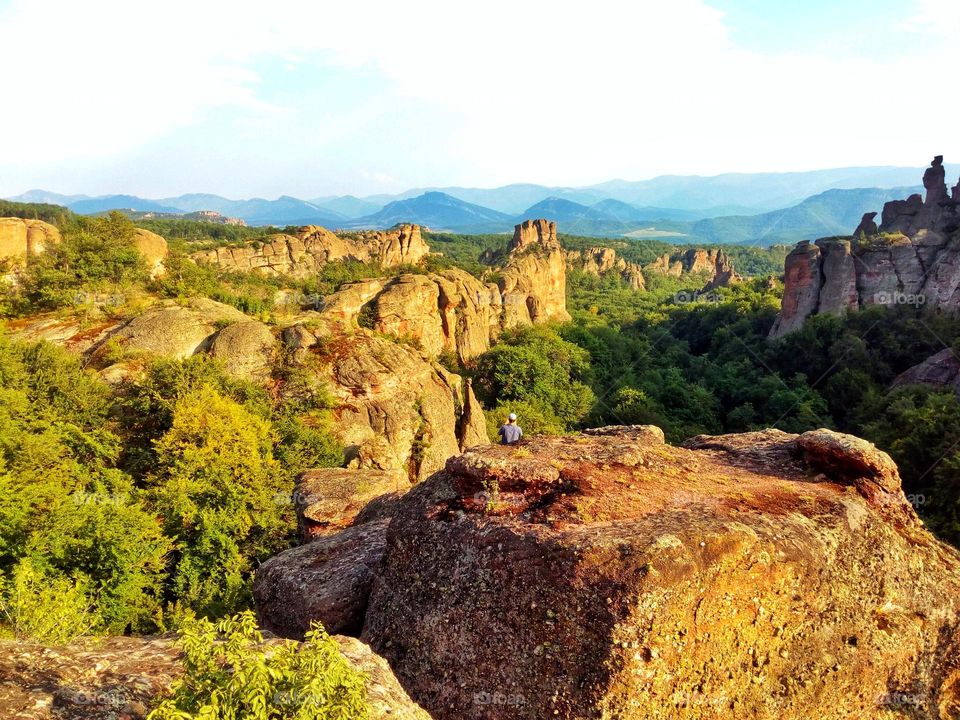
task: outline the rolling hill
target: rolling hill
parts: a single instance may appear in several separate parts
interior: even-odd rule
[[[500,232],[512,229],[514,218],[509,215],[481,206],[463,201],[441,192],[432,191],[413,198],[391,202],[378,212],[356,220],[349,226],[358,228],[371,227],[389,227],[399,223],[415,223],[437,230],[448,230],[462,232]]]

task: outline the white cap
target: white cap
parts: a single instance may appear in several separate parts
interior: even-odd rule
[[[517,415],[515,413],[511,413],[508,415],[508,419],[512,421],[513,421],[517,419]]]

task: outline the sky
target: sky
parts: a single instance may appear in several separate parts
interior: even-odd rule
[[[68,194],[129,193],[153,198],[205,191],[233,198],[393,193],[416,187],[491,187],[518,182],[577,187],[619,178],[637,180],[664,174],[783,171],[874,165],[925,166],[936,153],[960,161],[960,93],[956,93],[960,3],[955,0],[614,0],[573,1],[495,0],[472,4],[430,0],[325,2],[221,0],[0,0],[0,67],[4,67],[0,132],[0,197],[38,188]]]

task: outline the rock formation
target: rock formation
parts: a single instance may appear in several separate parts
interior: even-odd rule
[[[221,360],[230,374],[262,382],[272,382],[281,362],[288,362],[332,395],[336,402],[334,431],[346,449],[350,467],[400,472],[417,481],[442,468],[446,459],[471,446],[488,442],[483,412],[469,381],[446,370],[420,349],[371,330],[358,327],[345,328],[341,322],[318,313],[303,313],[277,332],[232,307],[203,298],[194,298],[182,304],[163,300],[129,321],[106,321],[100,326],[85,326],[78,321],[47,315],[14,323],[9,329],[17,337],[30,340],[49,340],[81,354],[110,382],[122,380],[141,371],[145,357],[184,358],[205,352]],[[282,380],[275,388],[279,392],[292,392]]]
[[[403,472],[368,469],[322,468],[305,471],[298,479],[293,494],[293,498],[297,513],[300,540],[305,543],[322,536],[334,533],[351,525],[366,507],[376,500],[380,506],[399,497],[412,487],[408,477]]]
[[[337,403],[335,431],[347,450],[349,466],[390,471],[403,470],[413,480],[423,479],[442,467],[447,458],[474,444],[487,442],[484,415],[469,382],[429,360],[422,351],[363,329],[347,332],[334,328],[314,350],[320,376],[326,380]]]
[[[607,247],[595,247],[582,250],[575,250],[567,251],[566,255],[567,265],[590,275],[603,276],[615,274],[634,289],[639,291],[645,289],[645,280],[640,265],[629,262],[618,256],[615,249]]]
[[[884,206],[880,227],[875,222],[876,213],[865,214],[852,239],[830,238],[819,240],[814,244],[803,241],[788,256],[785,269],[785,289],[781,313],[771,331],[771,338],[778,338],[801,327],[809,315],[821,313],[841,314],[872,305],[908,304],[942,308],[954,312],[960,305],[960,201],[947,193],[942,156],[938,156],[923,177],[927,198],[915,194],[906,200],[889,202]],[[952,194],[960,194],[960,183]]]
[[[429,355],[435,357],[444,352],[451,352],[464,362],[488,350],[504,329],[520,325],[569,319],[566,309],[566,257],[556,238],[556,225],[545,220],[529,221],[517,226],[497,282],[484,282],[457,268],[429,274],[405,274],[389,279],[367,280],[346,285],[323,301],[322,316],[350,325],[360,324],[377,332],[415,341]]]
[[[47,647],[23,641],[0,640],[0,705],[4,717],[13,720],[144,720],[154,698],[165,693],[182,672],[182,652],[168,636],[158,637],[117,637],[78,640],[65,647]],[[399,684],[386,662],[363,643],[351,637],[333,636],[341,652],[353,667],[367,675],[367,702],[370,708],[370,720],[430,720],[430,716],[411,699]],[[276,645],[280,640],[266,640],[266,645]]]
[[[141,228],[136,228],[134,240],[134,244],[144,258],[151,277],[156,278],[164,273],[164,264],[168,255],[168,243],[162,236]]]
[[[19,259],[42,253],[47,248],[60,241],[60,232],[56,227],[43,221],[17,218],[0,218],[0,259],[8,258]]]
[[[272,236],[265,244],[248,243],[239,247],[223,247],[195,254],[194,259],[216,265],[222,269],[243,272],[255,272],[267,275],[288,275],[296,277],[309,277],[326,263],[346,260],[376,263],[383,267],[393,267],[405,264],[418,264],[430,251],[422,236],[418,225],[401,225],[390,230],[360,232],[337,235],[321,227],[309,226],[302,228],[296,236],[283,234]]]
[[[679,278],[685,275],[698,275],[707,280],[703,290],[705,292],[739,282],[741,278],[736,272],[730,259],[722,249],[708,249],[692,248],[685,251],[671,254],[665,254],[643,268],[648,271],[672,277]]]
[[[901,491],[896,469],[889,457],[862,440],[823,430],[797,436],[775,431],[692,439],[685,448],[670,447],[656,427],[601,428],[581,436],[527,440],[521,447],[485,446],[465,453],[396,502],[366,608],[362,636],[388,660],[407,691],[438,719],[672,718],[887,719],[906,711],[917,717],[960,718],[960,553],[936,541],[923,527]],[[309,572],[323,572],[323,560],[304,546],[270,562],[301,552],[319,562]],[[288,563],[285,582],[293,584],[299,569]]]
[[[525,221],[515,227],[514,235],[508,247],[509,256],[498,281],[502,299],[503,327],[508,328],[526,324],[556,321],[568,321],[570,317],[566,310],[566,262],[565,255],[556,236],[556,223],[540,219]]]

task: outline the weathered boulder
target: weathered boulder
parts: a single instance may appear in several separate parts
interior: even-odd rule
[[[9,258],[19,259],[42,253],[47,248],[60,241],[60,232],[56,227],[43,221],[38,220],[15,218],[0,218],[0,259]]]
[[[169,358],[185,358],[207,348],[207,340],[217,333],[217,322],[245,322],[250,320],[246,315],[232,307],[204,298],[194,298],[182,306],[172,303],[162,303],[136,317],[106,337],[92,352],[95,359],[102,362],[110,349],[115,345],[127,353],[140,353]]]
[[[134,239],[134,244],[145,260],[151,277],[155,278],[163,274],[165,270],[164,264],[169,253],[167,241],[162,236],[141,228],[136,228]]]
[[[348,260],[376,263],[386,268],[406,264],[418,264],[430,252],[418,226],[405,224],[386,231],[372,231],[337,234],[318,226],[308,226],[301,228],[297,235],[275,235],[263,244],[250,243],[237,247],[223,247],[195,254],[194,259],[216,265],[227,270],[243,272],[255,272],[266,275],[288,275],[296,277],[309,277],[327,263]]]
[[[271,330],[264,324],[258,321],[247,319],[227,325],[216,332],[209,340],[208,354],[222,361],[227,372],[236,376],[251,379],[265,379],[270,374],[278,344]]]
[[[320,468],[303,472],[297,480],[293,495],[296,508],[301,542],[308,542],[312,539],[338,531],[352,524],[360,512],[375,499],[385,497],[398,497],[412,487],[406,474],[398,470],[388,471],[370,469]]]
[[[143,720],[154,700],[165,693],[182,672],[182,652],[170,636],[140,637],[82,638],[65,647],[47,647],[27,642],[0,639],[0,706],[6,719],[19,720]],[[353,638],[334,636],[341,652],[352,666],[367,676],[366,691],[371,720],[430,720],[430,716],[411,699],[399,684],[385,661],[370,650],[368,646]],[[267,639],[265,646],[278,645],[281,640]]]
[[[386,527],[390,520],[379,520],[348,528],[335,535],[319,538],[275,556],[257,569],[253,589],[260,625],[281,637],[302,638],[312,621],[319,621],[331,633],[359,636],[363,624],[372,582],[386,546]]]
[[[411,479],[422,479],[441,468],[446,460],[471,444],[487,441],[483,413],[468,383],[430,359],[421,349],[362,328],[346,331],[335,324],[324,327],[324,339],[303,356],[318,364],[313,371],[327,383],[336,402],[334,432],[346,448],[349,467],[405,471]]]
[[[888,719],[908,711],[917,717],[960,718],[960,553],[938,542],[924,529],[900,489],[890,458],[863,441],[822,430],[797,436],[775,431],[692,440],[686,449],[665,445],[661,433],[645,428],[609,428],[575,437],[539,438],[515,447],[487,446],[464,454],[399,500],[387,532],[386,551],[371,593],[362,637],[384,656],[408,691],[437,718],[669,718]]]

